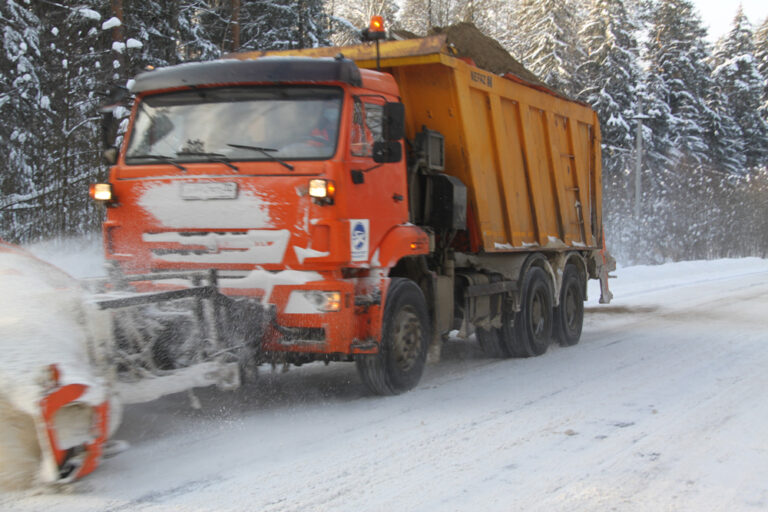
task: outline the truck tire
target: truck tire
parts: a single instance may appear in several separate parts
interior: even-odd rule
[[[483,351],[488,357],[495,358],[506,358],[510,356],[503,344],[501,337],[501,329],[497,329],[493,328],[489,330],[481,328],[477,328],[475,332],[477,340]]]
[[[521,299],[521,310],[515,315],[514,326],[514,337],[523,357],[537,356],[545,353],[552,340],[553,315],[552,296],[548,278],[544,270],[538,267],[530,267],[523,280]]]
[[[430,322],[425,298],[422,291],[413,281],[403,278],[392,278],[389,287],[382,322],[382,337],[378,354],[359,356],[356,360],[358,372],[362,380],[371,391],[380,395],[393,395],[402,393],[411,389],[417,385],[422,375],[425,364],[430,334]]]
[[[503,316],[503,326],[499,331],[500,341],[503,346],[506,353],[511,357],[528,357],[528,353],[527,349],[515,333],[515,319],[517,315],[513,310],[511,304],[507,303],[504,307]]]
[[[561,346],[572,346],[578,343],[581,335],[584,315],[584,283],[575,265],[567,264],[563,274],[563,279],[560,296],[560,304],[554,311],[554,328],[555,336]]]

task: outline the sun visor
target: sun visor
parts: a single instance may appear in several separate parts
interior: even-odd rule
[[[144,72],[138,75],[131,87],[131,93],[140,93],[148,91],[191,87],[246,83],[322,82],[341,82],[360,87],[363,83],[359,69],[353,61],[343,58],[272,57],[264,57],[252,60],[236,60],[232,59],[193,63],[187,63]]]

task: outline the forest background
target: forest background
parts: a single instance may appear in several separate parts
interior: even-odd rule
[[[686,0],[200,0],[82,0],[78,1],[3,0],[0,9],[0,239],[21,243],[75,236],[98,237],[103,214],[88,198],[88,184],[106,179],[108,167],[102,162],[98,107],[107,101],[104,92],[113,85],[123,85],[144,67],[214,59],[232,51],[297,48],[355,43],[371,15],[382,14],[389,28],[424,35],[434,28],[469,21],[501,43],[511,54],[549,85],[589,104],[598,112],[603,136],[604,215],[609,248],[623,264],[745,256],[768,257],[768,18],[754,27],[740,9],[726,35],[712,45],[695,7]],[[639,202],[636,197],[637,161],[640,165]],[[644,151],[637,153],[638,122]]]

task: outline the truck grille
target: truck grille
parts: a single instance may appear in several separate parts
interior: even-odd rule
[[[142,237],[143,241],[148,244],[154,261],[158,262],[175,263],[240,264],[280,264],[283,260],[290,236],[289,230],[247,230],[228,232],[175,232],[145,233]]]

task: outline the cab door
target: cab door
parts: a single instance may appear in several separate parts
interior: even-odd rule
[[[368,262],[384,236],[392,227],[408,222],[407,193],[405,155],[399,163],[376,163],[373,159],[374,143],[382,141],[383,113],[386,98],[380,95],[354,95],[352,99],[351,120],[349,135],[347,160],[350,171],[347,176],[346,189],[350,192],[347,211],[350,222],[350,245],[352,262]]]

